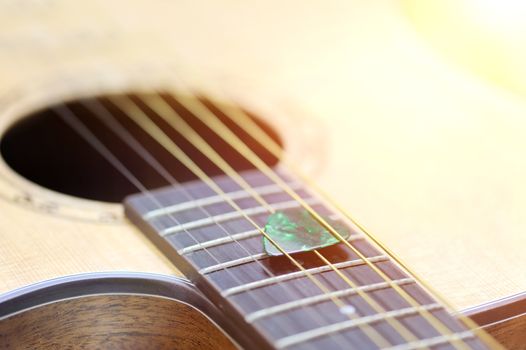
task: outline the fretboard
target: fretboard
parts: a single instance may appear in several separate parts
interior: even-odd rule
[[[281,170],[277,173],[308,205],[320,215],[348,228],[350,235],[347,240],[362,256],[342,243],[317,250],[331,265],[325,262],[312,251],[292,254],[293,259],[301,264],[301,270],[285,256],[270,256],[264,251],[260,228],[264,227],[270,214],[269,210],[227,176],[212,179],[242,211],[235,208],[203,182],[195,181],[129,197],[125,202],[127,215],[202,292],[229,316],[231,323],[227,328],[241,344],[251,348],[288,349],[318,348],[331,349],[371,349],[384,348],[401,349],[434,348],[438,349],[459,348],[486,349],[491,348],[463,323],[454,317],[384,252],[370,242],[367,236],[299,182]],[[249,171],[241,174],[248,184],[276,211],[300,210],[303,205],[258,171]],[[383,278],[373,267],[383,272]],[[257,228],[247,217],[257,223]]]

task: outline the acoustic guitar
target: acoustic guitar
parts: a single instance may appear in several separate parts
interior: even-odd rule
[[[523,158],[526,103],[521,94],[485,80],[441,55],[410,18],[411,2],[371,1],[290,2],[272,1],[123,1],[5,0],[0,3],[0,294],[0,348],[221,349],[478,349],[526,349],[526,283],[524,246],[525,162]]]

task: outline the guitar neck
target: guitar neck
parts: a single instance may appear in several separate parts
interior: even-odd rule
[[[301,197],[302,201],[295,200],[282,188],[257,171],[242,172],[241,176],[252,187],[250,193],[242,189],[230,178],[223,176],[212,178],[224,193],[219,194],[200,180],[128,197],[125,203],[126,214],[204,294],[229,316],[231,323],[225,326],[242,345],[273,349],[297,349],[311,347],[372,349],[379,348],[407,349],[426,348],[460,348],[487,349],[486,336],[474,332],[465,324],[448,313],[444,306],[418,284],[412,276],[397,265],[391,257],[372,243],[367,236],[351,223],[344,220],[340,214],[289,174],[280,169],[277,173],[283,181]],[[266,225],[271,210],[280,211],[302,210],[302,204],[306,203],[321,216],[349,231],[347,242],[288,255],[272,256],[264,249],[262,228]],[[255,192],[271,207],[263,206],[253,197]]]

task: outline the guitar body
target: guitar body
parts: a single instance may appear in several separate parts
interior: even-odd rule
[[[198,5],[191,1],[126,1],[74,3],[60,0],[28,1],[7,1],[0,5],[0,77],[0,134],[5,135],[17,122],[56,103],[115,92],[184,89],[182,81],[226,102],[233,98],[263,120],[280,136],[288,161],[296,165],[394,252],[411,270],[459,310],[486,327],[503,344],[514,349],[526,348],[526,257],[523,253],[526,220],[521,210],[526,204],[524,145],[526,99],[467,74],[429,47],[404,15],[404,5],[385,1],[363,3],[343,1],[331,5],[275,2],[210,2]],[[0,333],[4,347],[59,347],[82,344],[97,348],[108,341],[123,344],[159,344],[159,348],[233,348],[232,340],[216,327],[226,328],[219,313],[202,295],[174,276],[185,277],[124,215],[122,204],[83,198],[44,187],[19,174],[2,158],[0,165],[0,294]],[[138,323],[136,313],[158,315]],[[153,275],[119,275],[116,271],[157,274]],[[56,278],[87,273],[95,274],[43,282]],[[72,318],[54,317],[79,309]],[[80,187],[84,179],[70,179]],[[186,328],[173,327],[186,320]],[[91,328],[91,320],[103,320]]]

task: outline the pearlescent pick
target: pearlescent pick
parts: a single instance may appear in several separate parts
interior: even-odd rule
[[[279,211],[272,214],[268,217],[264,230],[266,233],[281,249],[290,254],[309,251],[333,245],[341,242],[330,233],[327,229],[317,222],[307,210],[297,210],[295,211]],[[348,239],[350,235],[350,231],[341,224],[327,218],[324,218],[328,224],[336,230],[344,239]],[[279,249],[274,246],[266,237],[263,237],[263,243],[266,253],[273,256],[282,255]]]

